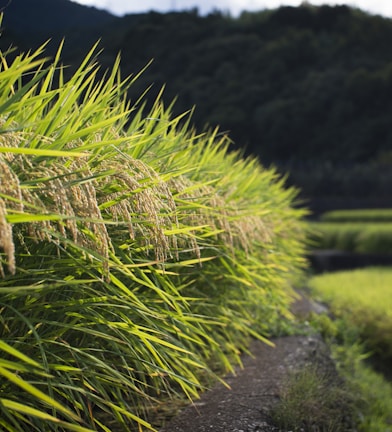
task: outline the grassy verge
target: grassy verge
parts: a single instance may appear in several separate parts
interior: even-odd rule
[[[378,432],[390,430],[392,423],[392,385],[381,375],[375,372],[365,360],[377,352],[385,362],[389,362],[392,354],[392,317],[391,313],[392,299],[392,268],[367,268],[359,270],[329,273],[312,277],[309,282],[309,286],[313,295],[328,304],[330,309],[336,320],[332,320],[326,316],[315,317],[313,322],[329,341],[331,345],[333,354],[339,370],[356,395],[356,408],[360,430],[366,432]]]
[[[142,99],[131,106],[124,97],[133,78],[121,80],[118,61],[102,80],[97,79],[99,65],[92,49],[73,77],[65,81],[59,53],[50,65],[42,59],[42,51],[18,55],[9,65],[5,54],[0,53],[0,353],[0,423],[2,431],[40,431],[143,430],[153,428],[146,420],[148,411],[170,397],[196,398],[209,379],[217,379],[214,371],[230,371],[253,336],[268,342],[267,337],[283,316],[288,315],[292,281],[304,266],[304,240],[303,211],[292,208],[297,191],[286,188],[276,172],[262,168],[255,159],[242,159],[241,154],[229,152],[230,140],[216,131],[199,134],[191,129],[186,115],[174,118],[158,98],[149,113],[144,112]]]
[[[325,363],[318,364],[316,360],[303,368],[292,370],[283,384],[279,402],[271,412],[272,418],[276,425],[282,429],[295,431],[312,430],[319,432],[355,431],[362,432],[385,432],[390,430],[392,425],[392,384],[372,368],[368,361],[370,355],[361,338],[361,333],[358,327],[346,318],[336,318],[332,319],[326,314],[313,314],[306,323],[305,329],[301,323],[297,331],[308,333],[310,324],[311,332],[321,333],[329,348],[331,358]]]
[[[361,341],[361,334],[358,328],[351,321],[344,319],[338,319],[333,321],[326,315],[314,316],[312,324],[317,330],[321,332],[331,348],[331,352],[339,373],[344,380],[344,388],[348,397],[344,400],[348,401],[356,426],[353,430],[357,430],[361,432],[385,432],[391,430],[392,422],[392,384],[370,366],[366,360],[369,355],[364,345]],[[335,396],[335,401],[338,396],[339,391]]]

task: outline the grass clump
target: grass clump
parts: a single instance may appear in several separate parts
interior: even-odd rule
[[[92,49],[71,79],[65,80],[59,52],[49,66],[42,58],[43,50],[16,56],[10,65],[5,54],[0,53],[0,317],[0,424],[3,431],[75,430],[151,430],[147,412],[169,398],[196,398],[209,380],[217,378],[213,371],[230,371],[253,336],[265,341],[282,316],[288,316],[292,280],[305,267],[303,211],[292,208],[297,191],[286,188],[276,172],[262,168],[257,161],[229,151],[230,140],[214,131],[198,134],[190,128],[186,115],[173,118],[158,98],[147,115],[140,100],[131,105],[124,96],[133,79],[120,79],[118,60],[102,80],[97,78],[99,67]]]
[[[350,384],[357,394],[356,409],[358,413],[358,429],[363,432],[374,431],[378,432],[391,430],[392,421],[392,386],[383,376],[372,369],[373,362],[369,361],[375,354],[382,360],[385,365],[389,364],[392,353],[390,336],[392,328],[391,311],[391,304],[392,268],[366,268],[358,270],[339,272],[315,276],[311,278],[309,283],[312,293],[327,302],[331,311],[338,319],[334,323],[328,317],[320,317],[316,319],[317,324],[329,339],[332,346],[332,351],[340,372]]]
[[[354,413],[353,404],[353,398],[348,389],[345,389],[341,382],[337,382],[336,376],[329,375],[326,371],[317,368],[317,366],[308,366],[301,370],[292,372],[288,378],[283,388],[280,401],[278,405],[273,411],[272,416],[276,424],[284,430],[299,431],[331,432],[347,431],[352,430]]]
[[[339,366],[340,372],[356,393],[356,406],[358,430],[362,432],[383,432],[391,430],[392,426],[392,385],[383,375],[377,372],[366,362],[367,354],[364,354],[364,348],[358,345],[358,341],[351,341],[351,344],[337,345],[333,346],[334,357]]]

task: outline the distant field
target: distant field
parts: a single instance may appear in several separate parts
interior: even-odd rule
[[[392,222],[392,209],[356,209],[352,210],[336,210],[324,213],[320,218],[321,221],[328,222]]]
[[[312,277],[309,281],[309,287],[312,293],[328,304],[333,314],[347,319],[358,327],[371,348],[388,357],[392,356],[392,268],[373,267],[364,269],[323,274]]]
[[[377,223],[373,222],[315,222],[311,224],[312,234],[310,235],[311,243],[311,247],[318,249],[335,249],[348,252],[365,253],[392,254],[392,222],[381,222]]]
[[[320,216],[320,221],[311,223],[312,234],[310,234],[311,246],[316,249],[335,249],[348,252],[365,253],[392,254],[392,209],[359,209],[357,210],[338,210],[327,212]]]

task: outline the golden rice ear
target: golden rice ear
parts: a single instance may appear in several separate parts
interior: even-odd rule
[[[6,219],[7,209],[22,212],[26,206],[30,209],[47,214],[54,214],[59,215],[63,218],[58,222],[53,222],[49,220],[35,221],[25,224],[26,233],[36,241],[49,241],[57,244],[59,240],[50,234],[57,231],[65,238],[71,238],[77,245],[88,248],[101,256],[104,267],[108,271],[108,262],[110,239],[97,202],[93,180],[86,182],[79,182],[80,178],[88,178],[93,177],[91,172],[83,160],[72,161],[69,167],[65,166],[65,160],[60,159],[49,166],[45,164],[37,164],[33,169],[28,156],[22,154],[16,155],[11,152],[0,153],[0,189],[4,198],[0,199],[0,248],[4,250],[8,263],[10,273],[15,273],[15,263],[14,244],[12,234],[12,226]],[[7,148],[19,147],[24,139],[24,134],[19,132],[1,134],[1,146]],[[23,174],[28,166],[30,174],[29,183],[33,186],[21,188],[19,179],[14,169]],[[86,234],[85,230],[92,232],[91,236]],[[4,276],[4,271],[0,269],[1,275]]]
[[[71,237],[75,244],[91,250],[99,254],[103,260],[104,268],[108,269],[108,262],[110,243],[110,239],[100,210],[97,201],[94,180],[86,181],[79,181],[82,179],[92,179],[93,177],[91,170],[83,164],[83,161],[73,161],[69,168],[65,168],[62,164],[52,164],[52,168],[44,174],[50,174],[51,180],[40,184],[40,195],[45,198],[46,210],[50,213],[58,214],[63,216],[64,220],[59,222],[57,226],[51,229],[58,229],[64,237]],[[47,239],[53,241],[52,237]]]
[[[169,184],[174,193],[181,199],[200,203],[200,206],[195,205],[184,217],[184,221],[189,225],[208,225],[212,231],[217,231],[217,238],[223,241],[226,246],[230,248],[234,252],[235,248],[241,248],[247,253],[252,252],[252,246],[256,243],[271,243],[274,235],[271,222],[268,216],[262,217],[258,215],[249,214],[249,209],[245,210],[238,208],[238,204],[230,201],[225,195],[221,195],[217,192],[216,188],[208,185],[198,184],[183,176],[179,176],[170,180]]]
[[[6,157],[7,153],[0,153],[0,189],[4,198],[0,198],[0,248],[4,251],[7,261],[8,268],[11,273],[14,274],[16,269],[15,258],[15,249],[12,232],[12,225],[6,221],[7,209],[11,209],[21,211],[23,210],[22,195],[18,177],[17,177],[8,164]],[[0,273],[4,278],[4,270],[0,264]]]
[[[6,219],[6,209],[4,201],[0,197],[0,248],[4,251],[7,261],[9,271],[13,274],[15,273],[15,250],[13,241],[12,228],[11,224],[8,223]],[[3,278],[5,276],[3,267],[0,262],[0,274]]]

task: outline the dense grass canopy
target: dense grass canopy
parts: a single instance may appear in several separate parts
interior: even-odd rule
[[[198,134],[189,127],[189,115],[173,117],[158,97],[148,115],[143,114],[143,100],[127,103],[124,95],[135,78],[120,79],[118,60],[102,79],[96,79],[99,70],[94,47],[71,78],[66,81],[60,61],[61,49],[51,63],[43,60],[43,47],[35,52],[17,55],[9,64],[6,53],[0,53],[0,353],[0,426],[5,431],[75,430],[139,430],[152,427],[147,420],[149,411],[167,397],[184,396],[195,398],[217,371],[230,370],[252,337],[267,338],[288,312],[292,282],[304,265],[302,211],[292,207],[297,191],[287,188],[274,170],[265,170],[255,159],[243,159],[239,153],[228,153],[229,139],[215,131]]]

